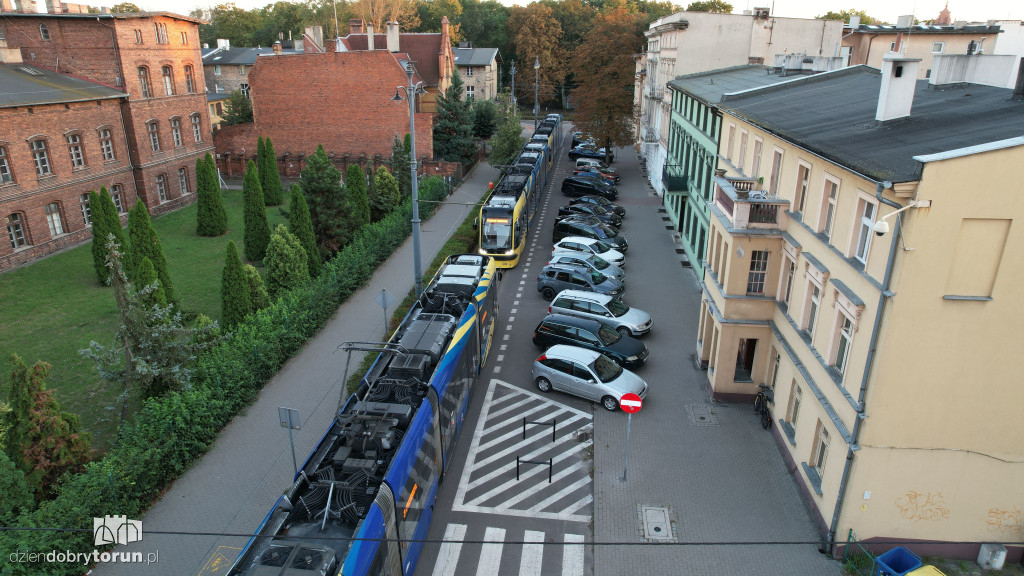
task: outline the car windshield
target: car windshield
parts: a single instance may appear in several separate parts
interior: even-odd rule
[[[615,330],[603,324],[602,324],[598,330],[598,336],[603,345],[607,346],[618,342],[622,336]]]
[[[607,252],[611,250],[611,247],[609,245],[599,241],[597,241],[591,245],[594,251],[598,254],[602,254]]]
[[[595,203],[602,206],[602,207],[607,205],[611,203],[606,199],[602,197],[596,196],[592,196],[594,197],[590,197],[594,202]]]
[[[609,212],[600,205],[591,205],[590,208],[593,213],[599,215],[605,215]]]
[[[623,369],[610,359],[603,355],[599,355],[589,367],[597,376],[601,382],[609,382],[619,377],[622,373]]]
[[[611,228],[607,226],[599,223],[596,227],[602,232],[601,238],[606,238],[613,237],[617,235]]]
[[[594,255],[592,259],[593,266],[598,270],[603,270],[607,269],[610,265],[607,261],[603,259],[598,256]]]
[[[592,281],[595,285],[599,285],[607,280],[606,276],[600,272],[592,269],[591,273],[591,277]]]
[[[616,317],[621,317],[629,311],[629,307],[623,303],[620,299],[616,298],[612,298],[607,304],[607,309]]]

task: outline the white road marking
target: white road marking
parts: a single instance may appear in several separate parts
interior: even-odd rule
[[[445,534],[443,538],[445,542],[441,545],[432,575],[433,576],[454,576],[459,557],[461,552],[462,542],[466,534],[467,526],[463,524],[449,524],[446,528]]]
[[[511,331],[513,327],[511,323],[508,323],[506,327],[506,331]]]
[[[509,340],[510,336],[509,334],[505,334],[503,338],[505,341]]]
[[[561,499],[571,492],[590,483],[591,480],[588,475],[581,478],[574,483],[564,488],[557,493],[547,498],[529,509],[531,511],[540,511]]]
[[[500,351],[504,351],[507,350],[508,345],[507,344],[503,344],[501,345],[500,346]]]
[[[519,305],[520,301],[518,300],[514,300],[513,305],[515,306]]]
[[[508,318],[508,322],[514,322],[516,317],[513,315]]]
[[[537,544],[524,544],[522,548],[522,555],[519,574],[521,576],[536,576],[541,574],[543,553],[544,532],[526,530],[523,539],[524,542],[537,542]]]
[[[517,308],[512,308],[510,312],[510,314],[514,315],[515,314],[517,313]]]
[[[502,362],[504,358],[504,355],[499,354],[497,357],[497,361],[500,362]]]
[[[485,541],[489,542],[481,546],[480,560],[477,572],[477,576],[497,576],[499,570],[501,566],[501,557],[505,535],[505,529],[492,527],[487,527],[484,537]]]
[[[500,365],[496,365],[494,368],[493,373],[496,374],[500,373],[501,369],[501,367]]]
[[[584,536],[575,534],[565,534],[564,539],[565,545],[563,549],[562,576],[583,576],[584,572]]]

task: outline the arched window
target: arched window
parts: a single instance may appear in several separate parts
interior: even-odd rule
[[[50,35],[47,27],[45,23],[41,23],[39,26],[40,35],[42,40],[46,41],[50,41]]]
[[[55,237],[64,234],[59,203],[53,202],[45,206],[45,214],[51,237]]]
[[[7,217],[6,227],[12,248],[16,250],[27,245],[25,230],[23,223],[22,216],[16,212]]]
[[[0,185],[14,182],[14,179],[9,156],[6,146],[0,146]]]
[[[46,141],[42,139],[30,141],[30,147],[38,176],[45,176],[51,174],[52,172],[48,155],[48,150]]]
[[[185,75],[186,87],[187,93],[191,94],[195,93],[195,88],[193,68],[190,64],[185,67]]]
[[[147,132],[149,136],[152,152],[159,152],[161,149],[157,121],[152,121],[147,123]]]
[[[191,121],[193,132],[195,142],[202,142],[201,119],[200,114],[193,114],[191,117]]]
[[[162,69],[163,86],[164,84],[165,95],[170,96],[175,94],[174,89],[173,72],[171,66],[163,66]]]
[[[139,81],[140,85],[142,98],[151,98],[150,83],[150,79],[149,72],[147,67],[139,67],[138,70]]]

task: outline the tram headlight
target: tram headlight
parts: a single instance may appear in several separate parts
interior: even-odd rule
[[[504,252],[505,255],[508,256],[514,255],[515,252],[514,249],[509,249]]]

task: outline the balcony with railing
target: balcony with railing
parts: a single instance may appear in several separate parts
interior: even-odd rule
[[[734,229],[782,229],[786,226],[785,213],[790,201],[775,195],[769,195],[766,191],[759,189],[760,179],[751,178],[728,177],[718,174],[714,177],[715,189],[715,205],[730,221]]]
[[[688,178],[684,166],[677,164],[668,164],[663,167],[662,181],[667,192],[672,193],[684,193],[688,192]]]

